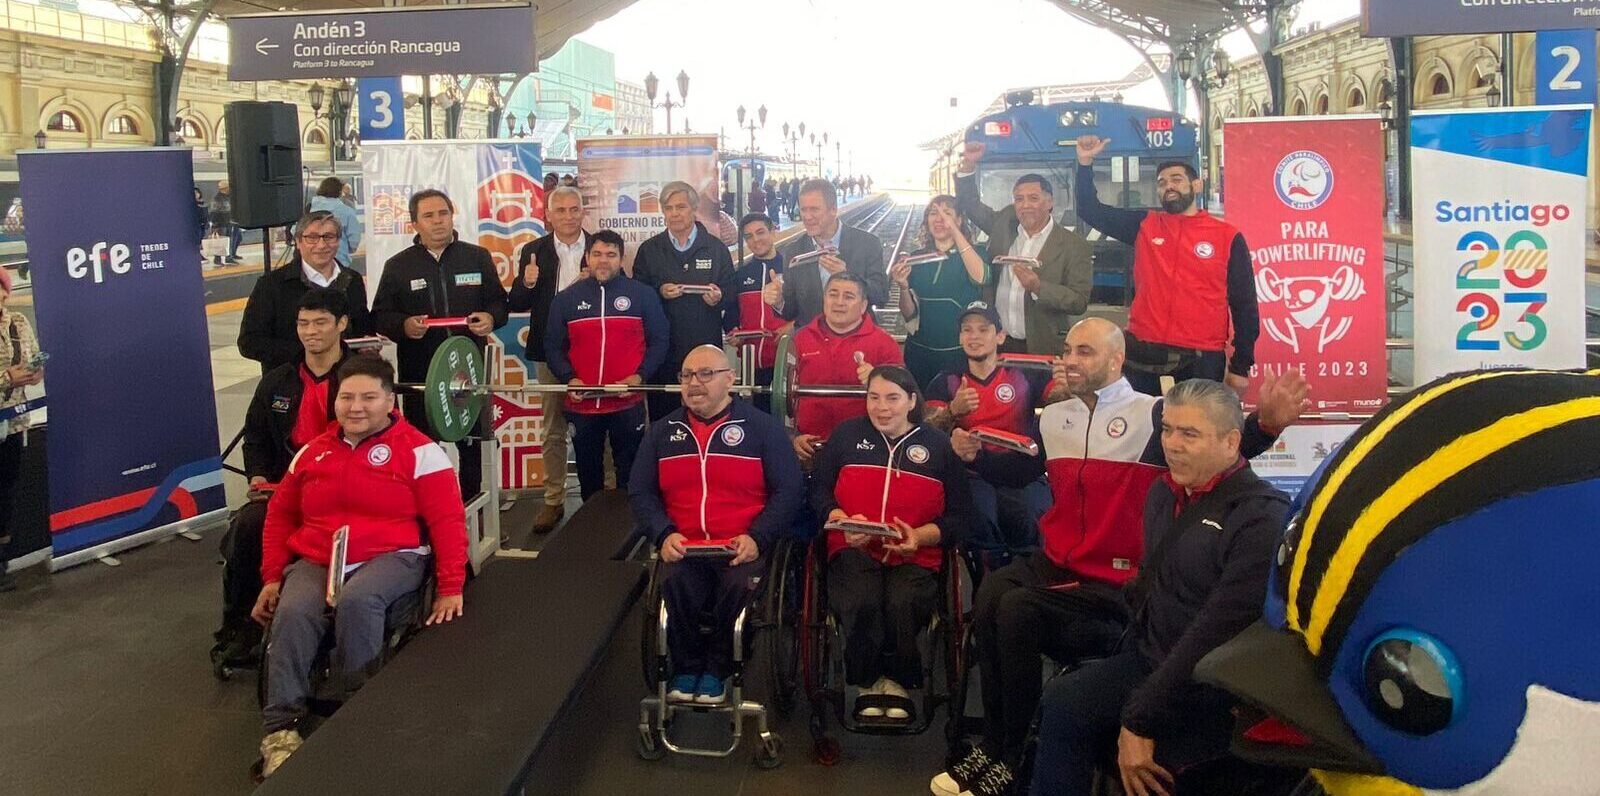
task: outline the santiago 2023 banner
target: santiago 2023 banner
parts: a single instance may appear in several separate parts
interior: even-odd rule
[[[1576,368],[1585,364],[1585,220],[1592,109],[1588,105],[1417,113],[1412,122],[1413,214],[1415,245],[1415,304],[1416,380],[1419,384],[1452,372],[1507,367]]]
[[[198,232],[193,221],[193,160],[186,147],[95,151],[20,151],[21,192],[27,211],[27,235],[40,344],[51,356],[47,370],[50,392],[47,451],[53,570],[187,528],[222,519],[225,504]]]
[[[1262,330],[1256,345],[1256,370],[1245,402],[1254,406],[1261,373],[1299,371],[1312,385],[1315,411],[1372,414],[1384,405],[1387,389],[1384,262],[1382,219],[1384,200],[1382,133],[1377,117],[1230,120],[1225,127],[1228,217],[1251,247]]]

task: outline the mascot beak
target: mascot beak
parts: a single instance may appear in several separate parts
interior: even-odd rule
[[[1196,680],[1224,689],[1240,699],[1245,705],[1237,712],[1233,750],[1242,757],[1265,764],[1364,775],[1384,775],[1384,765],[1369,753],[1350,727],[1325,682],[1317,675],[1315,662],[1298,635],[1258,622],[1202,659],[1195,669]]]

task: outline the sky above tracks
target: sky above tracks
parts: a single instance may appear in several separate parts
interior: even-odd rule
[[[846,172],[874,174],[879,185],[925,186],[932,156],[918,145],[954,130],[977,116],[993,98],[1006,89],[1045,84],[1104,81],[1121,78],[1141,64],[1141,57],[1120,38],[1076,20],[1044,0],[642,0],[577,37],[615,52],[617,78],[639,83],[653,70],[665,94],[681,68],[691,76],[688,107],[673,110],[673,130],[681,130],[685,116],[696,133],[726,132],[730,149],[748,147],[749,133],[737,128],[736,107],[745,105],[750,119],[763,103],[769,111],[766,129],[756,132],[758,148],[773,155],[785,150],[781,125],[806,123],[808,132],[831,134],[824,162],[834,170],[835,138],[843,143]],[[1330,22],[1357,14],[1358,0],[1307,0],[1295,24]],[[1152,82],[1126,94],[1126,102],[1166,108],[1165,94]],[[1242,57],[1251,52],[1242,34],[1225,42],[1230,52]],[[665,114],[657,112],[657,130],[664,130]]]

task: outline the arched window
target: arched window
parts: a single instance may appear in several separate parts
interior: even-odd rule
[[[1327,115],[1330,111],[1330,100],[1327,94],[1323,94],[1316,100],[1314,113],[1317,115]]]
[[[1362,109],[1365,104],[1365,97],[1364,93],[1360,87],[1353,87],[1347,97],[1347,109],[1353,110]]]
[[[107,133],[115,135],[121,135],[134,136],[139,135],[139,129],[136,121],[131,116],[124,114],[113,117],[107,127]]]
[[[194,119],[186,118],[181,120],[180,129],[180,134],[186,141],[192,145],[203,144],[206,139],[203,129]]]
[[[321,129],[317,128],[313,128],[306,134],[305,143],[309,145],[326,145],[327,140]]]
[[[49,120],[47,124],[47,130],[71,133],[81,133],[85,131],[85,127],[77,116],[69,111],[58,111]]]
[[[1292,107],[1292,116],[1304,116],[1307,114],[1307,110],[1305,102],[1303,98],[1296,98]]]
[[[1493,69],[1486,64],[1480,63],[1473,69],[1474,83],[1473,88],[1478,89],[1486,89],[1493,85],[1495,74]]]
[[[1430,83],[1430,96],[1443,97],[1450,95],[1450,87],[1448,78],[1443,73],[1436,73],[1433,77]]]

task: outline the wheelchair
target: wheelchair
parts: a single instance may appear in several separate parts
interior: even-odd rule
[[[642,612],[641,657],[645,686],[650,695],[641,700],[636,752],[643,760],[659,760],[669,752],[681,755],[722,758],[732,756],[743,741],[743,720],[754,719],[759,743],[753,761],[763,769],[775,768],[782,763],[783,741],[770,727],[767,704],[745,699],[745,688],[753,653],[759,645],[763,666],[756,675],[762,679],[774,713],[786,718],[795,706],[794,694],[798,678],[799,656],[795,638],[799,614],[798,596],[793,593],[800,555],[797,545],[786,538],[775,544],[752,599],[736,618],[733,627],[734,666],[727,700],[719,706],[672,702],[666,696],[672,671],[666,631],[670,617],[661,589],[661,561],[652,553],[651,573]],[[726,746],[699,746],[676,737],[673,730],[678,716],[683,713],[722,715],[728,722],[730,739]],[[722,632],[703,623],[701,633]]]
[[[817,763],[832,766],[841,758],[841,744],[827,732],[827,715],[830,711],[847,732],[872,735],[919,735],[931,727],[936,710],[951,701],[951,692],[964,678],[966,659],[962,642],[969,613],[965,603],[963,570],[976,566],[975,561],[949,546],[944,547],[940,572],[939,603],[927,627],[918,635],[923,667],[923,685],[915,713],[910,720],[860,719],[850,710],[849,687],[845,683],[844,642],[841,625],[829,606],[826,574],[828,559],[826,532],[813,538],[803,562],[801,614],[799,621],[801,672],[805,693],[811,708],[809,726],[813,742],[813,758]]]

